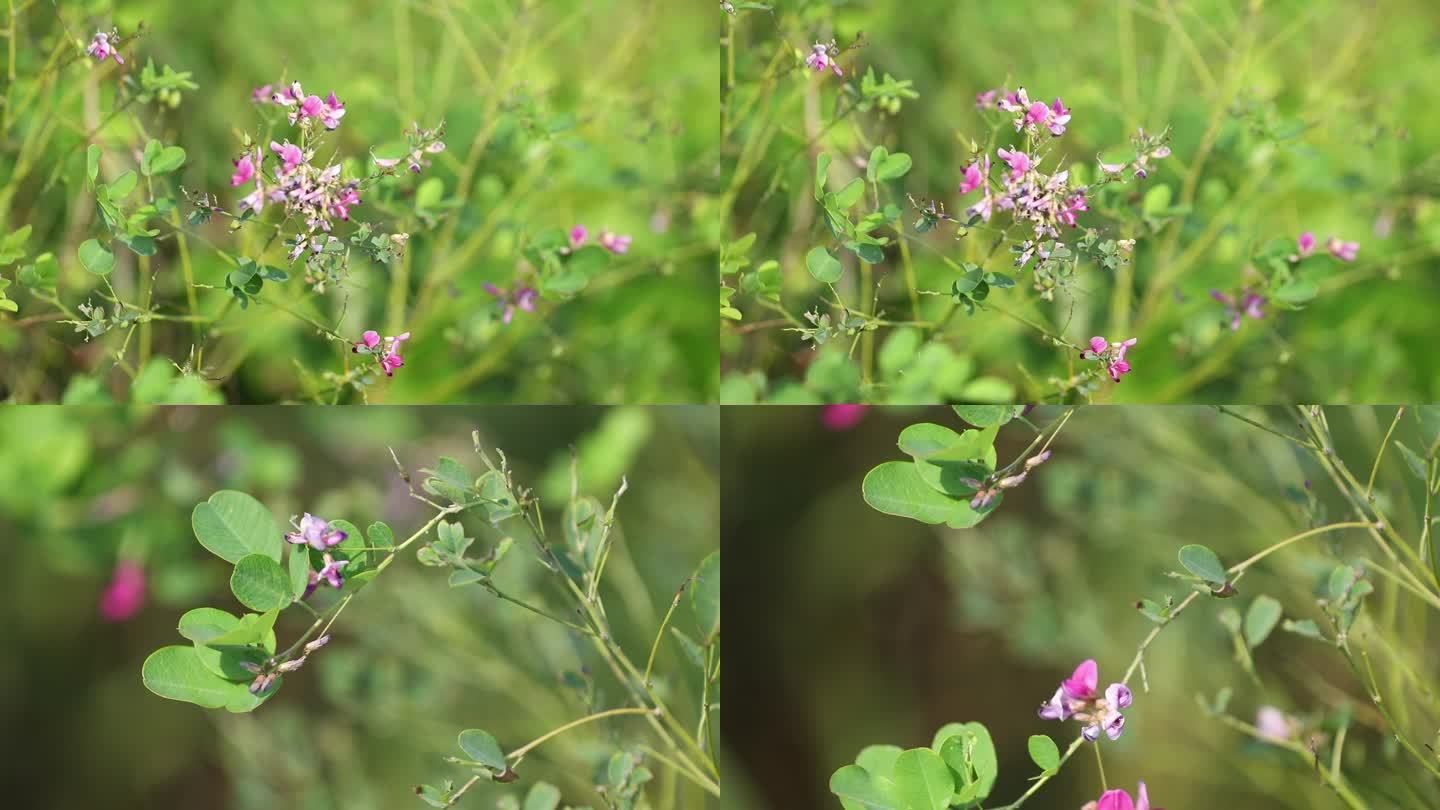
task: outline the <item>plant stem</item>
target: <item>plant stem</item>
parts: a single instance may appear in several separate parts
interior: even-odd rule
[[[560,726],[528,743],[506,755],[506,759],[514,759],[517,763],[532,750],[550,739],[576,727],[598,720],[609,717],[626,715],[647,714],[652,713],[651,709],[632,707],[607,710],[583,717]]]
[[[1366,500],[1373,500],[1373,487],[1377,472],[1394,431],[1405,411],[1404,406],[1399,406],[1396,411],[1390,426],[1385,435],[1378,451],[1368,479],[1365,491]]]

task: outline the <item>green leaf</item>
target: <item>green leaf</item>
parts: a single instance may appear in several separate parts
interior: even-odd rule
[[[976,777],[971,798],[983,800],[990,794],[998,774],[998,760],[991,736],[983,724],[976,722],[962,723],[950,723],[938,730],[932,742],[932,750],[939,751],[943,759],[952,770],[966,778],[972,770]]]
[[[871,182],[875,182],[881,165],[889,155],[888,150],[883,146],[877,145],[872,151],[867,164],[867,180]]]
[[[106,186],[110,197],[114,201],[124,200],[135,188],[138,181],[138,175],[131,169]]]
[[[1012,419],[1016,415],[1017,407],[1010,405],[956,405],[951,407],[959,417],[966,422],[977,427],[984,428],[994,425],[1003,425]]]
[[[247,613],[238,620],[233,628],[217,636],[213,637],[202,643],[211,647],[261,645],[273,651],[274,645],[274,625],[279,613],[279,610],[271,610],[261,614]]]
[[[806,266],[812,277],[823,283],[834,283],[840,279],[843,272],[843,268],[840,262],[826,249],[822,247],[815,247],[806,254]]]
[[[1327,640],[1317,624],[1312,620],[1307,619],[1298,621],[1290,620],[1285,620],[1281,626],[1286,631],[1317,640],[1323,641]]]
[[[892,775],[895,796],[900,802],[899,806],[908,810],[944,810],[949,807],[955,788],[954,777],[943,759],[931,749],[918,748],[902,752],[897,758]]]
[[[141,170],[144,175],[148,177],[153,173],[151,167],[154,160],[159,156],[163,149],[163,144],[156,139],[152,139],[147,142],[142,155],[141,166]]]
[[[912,518],[931,525],[944,523],[953,528],[968,528],[975,525],[998,506],[1003,499],[1002,493],[979,511],[970,508],[968,499],[953,498],[939,492],[922,478],[913,462],[886,462],[871,470],[862,483],[862,494],[868,504],[882,513]]]
[[[21,268],[17,275],[17,280],[22,284],[29,287],[45,290],[54,290],[58,279],[58,261],[52,253],[47,252],[37,256],[34,262]]]
[[[888,779],[893,772],[895,762],[903,751],[899,746],[889,745],[870,745],[860,751],[856,758],[856,763],[876,777]]]
[[[1182,547],[1179,551],[1179,561],[1184,568],[1194,575],[1214,585],[1224,585],[1227,580],[1226,570],[1216,554],[1206,546],[1198,544],[1189,544]]]
[[[502,749],[494,737],[487,732],[479,729],[468,729],[460,733],[458,739],[459,746],[469,758],[497,772],[503,772],[508,766]]]
[[[248,608],[259,612],[286,607],[293,601],[293,594],[288,574],[275,559],[263,554],[251,554],[241,558],[237,563],[231,578],[231,588],[237,599]]]
[[[297,599],[302,598],[309,584],[309,578],[311,567],[308,545],[290,545],[288,568],[289,585],[292,595]]]
[[[521,810],[557,810],[562,798],[560,790],[550,784],[542,782],[533,785],[526,796]]]
[[[857,177],[834,195],[835,204],[841,211],[846,210],[855,205],[863,196],[865,184],[863,180]]]
[[[890,779],[876,776],[859,765],[847,765],[834,772],[829,783],[829,790],[840,798],[843,807],[847,810],[900,810],[905,807],[894,794],[894,786]]]
[[[821,152],[817,157],[816,162],[816,172],[814,186],[814,198],[818,201],[823,198],[827,180],[828,170],[831,163],[831,159],[828,153]]]
[[[1295,278],[1272,290],[1272,297],[1278,301],[1291,306],[1303,304],[1315,298],[1318,293],[1318,285],[1312,280],[1301,278]]]
[[[192,514],[192,527],[199,542],[213,553],[231,563],[237,563],[245,556],[251,554],[263,554],[278,563],[284,541],[281,531],[266,507],[248,494],[231,490],[222,490],[212,495],[207,501],[197,505]]]
[[[1254,599],[1247,610],[1244,621],[1244,635],[1246,642],[1251,649],[1259,646],[1272,632],[1282,617],[1283,609],[1279,601],[1267,595],[1261,594]]]
[[[435,177],[430,177],[421,183],[416,190],[414,199],[416,208],[420,210],[428,210],[437,206],[442,199],[444,187],[443,181]]]
[[[1028,740],[1028,748],[1032,761],[1046,773],[1051,772],[1058,768],[1060,761],[1060,754],[1056,743],[1049,737],[1045,735],[1031,735]]]
[[[113,253],[94,239],[90,239],[81,243],[79,247],[79,258],[85,269],[94,274],[102,276],[109,274],[114,268],[115,261]]]
[[[181,617],[178,627],[181,636],[195,643],[203,644],[232,630],[239,623],[239,619],[226,611],[207,607],[192,609]]]
[[[195,648],[183,646],[168,646],[158,650],[148,657],[142,666],[142,680],[147,689],[163,698],[191,703],[208,708],[223,708],[236,713],[251,711],[262,703],[268,694],[263,697],[250,694],[247,684],[229,681],[203,667]]]
[[[102,156],[102,150],[99,145],[91,144],[87,149],[87,176],[92,187],[98,175],[100,160]]]
[[[1403,443],[1397,440],[1395,443],[1401,452],[1402,457],[1413,475],[1423,483],[1427,481],[1428,475],[1428,466],[1426,461],[1418,454]]]
[[[186,153],[183,148],[176,146],[170,146],[164,148],[149,161],[149,176],[163,175],[177,170],[183,166],[186,160]]]
[[[0,266],[6,266],[22,259],[26,256],[25,245],[32,231],[32,226],[27,224],[12,232],[0,240]]]
[[[882,182],[900,178],[909,172],[913,162],[907,153],[895,153],[887,156],[880,167],[876,172],[876,179]]]
[[[720,552],[714,551],[704,559],[694,575],[690,593],[690,600],[702,638],[702,644],[708,646],[720,632],[721,617]]]

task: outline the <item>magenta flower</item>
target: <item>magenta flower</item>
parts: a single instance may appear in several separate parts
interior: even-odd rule
[[[341,191],[331,203],[331,210],[335,217],[343,221],[348,221],[350,208],[362,202],[354,185],[352,184]]]
[[[1121,735],[1125,721],[1119,710],[1129,707],[1133,700],[1132,692],[1124,683],[1113,683],[1107,687],[1102,697],[1098,692],[1098,667],[1094,659],[1087,659],[1078,665],[1070,677],[1063,681],[1052,698],[1040,707],[1038,714],[1041,718],[1062,721],[1072,718],[1085,724],[1081,734],[1087,741],[1095,742],[1103,731],[1112,741]]]
[[[1302,258],[1307,257],[1314,252],[1316,244],[1316,239],[1313,233],[1309,231],[1305,231],[1300,234],[1297,240],[1298,257]]]
[[[976,160],[966,167],[964,177],[959,187],[959,194],[967,194],[983,185],[990,170],[990,161],[987,154],[982,160]]]
[[[997,95],[1001,91],[994,89],[977,94],[975,104],[978,109],[994,109],[996,106]]]
[[[832,70],[837,77],[843,76],[843,72],[839,65],[833,60],[829,46],[816,42],[811,52],[805,59],[805,65],[817,72],[823,73],[827,69]]]
[[[1000,110],[1008,112],[1022,112],[1028,110],[1030,103],[1026,89],[1020,86],[1016,92],[1003,92],[996,105]]]
[[[299,112],[302,116],[310,118],[319,117],[324,107],[322,100],[317,96],[312,94],[305,97],[299,106]]]
[[[345,114],[344,104],[340,102],[332,90],[326,97],[318,114],[327,129],[332,130],[337,128],[340,120]],[[440,145],[443,150],[443,144]]]
[[[534,311],[538,294],[534,289],[527,287],[516,288],[513,295],[491,283],[487,283],[482,286],[486,292],[498,299],[502,307],[502,323],[507,325],[512,321],[516,308],[530,313]]]
[[[1088,349],[1081,351],[1081,359],[1092,360],[1098,360],[1110,376],[1114,382],[1119,382],[1123,376],[1131,371],[1131,366],[1125,358],[1127,350],[1137,343],[1137,338],[1133,338],[1112,344],[1102,337],[1096,336],[1091,338]]]
[[[255,166],[251,156],[248,153],[238,161],[234,161],[235,171],[232,175],[231,181],[232,187],[237,187],[251,181],[255,175]]]
[[[306,162],[305,155],[299,147],[287,141],[283,145],[273,140],[270,145],[271,150],[280,156],[283,166],[280,173],[284,175],[289,174]]]
[[[615,254],[626,254],[632,241],[632,236],[615,234],[607,230],[602,230],[598,236],[598,240],[602,247]]]
[[[382,340],[378,333],[372,330],[368,330],[362,334],[362,341],[355,343],[352,350],[356,353],[374,355],[379,355],[381,368],[387,376],[393,376],[394,370],[404,365],[403,359],[399,353],[401,344],[412,336],[409,331],[404,332],[396,336],[386,336]]]
[[[1063,105],[1061,100],[1058,96],[1047,111],[1045,123],[1052,135],[1057,136],[1063,135],[1071,118],[1071,111]]]
[[[1024,151],[1016,150],[1012,151],[1001,148],[996,153],[1011,168],[1011,183],[1019,182],[1033,168],[1030,158]]]
[[[588,231],[583,224],[576,224],[569,232],[569,249],[574,250],[584,245],[588,238]]]
[[[1225,316],[1230,322],[1231,331],[1238,330],[1244,317],[1259,320],[1265,317],[1264,305],[1268,299],[1248,289],[1242,292],[1238,304],[1235,297],[1217,290],[1211,289],[1210,295],[1225,306]]]
[[[839,404],[824,406],[822,413],[822,423],[826,429],[837,432],[849,430],[857,425],[864,417],[868,406],[860,404]]]
[[[343,580],[342,569],[350,562],[346,560],[336,560],[329,551],[323,553],[323,567],[318,573],[312,572],[317,581],[325,581],[332,587],[338,589],[343,587]]]
[[[1064,207],[1057,215],[1059,221],[1072,227],[1077,227],[1076,213],[1088,210],[1087,200],[1083,192],[1071,196],[1065,200]]]
[[[1097,802],[1087,805],[1087,809],[1092,807],[1096,810],[1152,810],[1149,801],[1145,784],[1142,780],[1138,785],[1136,797],[1133,801],[1128,793],[1122,789],[1117,789],[1105,791]],[[1161,810],[1159,807],[1153,810]]]
[[[1327,250],[1335,257],[1343,261],[1350,262],[1355,260],[1357,256],[1360,243],[1352,241],[1348,242],[1340,240],[1338,237],[1330,236],[1327,241],[1326,246]]]
[[[1029,127],[1033,129],[1036,126],[1045,124],[1049,114],[1049,109],[1043,102],[1038,101],[1030,103],[1023,117],[1016,120],[1016,130],[1018,131],[1024,127]]]
[[[114,569],[111,580],[102,594],[99,604],[100,615],[107,622],[123,622],[133,617],[144,606],[146,594],[146,581],[143,569],[139,563],[122,559]]]
[[[252,91],[252,102],[259,104],[272,103],[273,86],[268,83]]]
[[[113,57],[117,64],[124,65],[124,60],[109,40],[114,34],[113,30],[111,34],[97,32],[91,40],[86,52],[100,63],[109,57]]]
[[[284,537],[287,542],[298,545],[307,545],[319,551],[323,551],[338,544],[346,539],[348,533],[332,528],[328,521],[314,516],[309,513],[305,513],[297,525],[297,531],[285,533]]]

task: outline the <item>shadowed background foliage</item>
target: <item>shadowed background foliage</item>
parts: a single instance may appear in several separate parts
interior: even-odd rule
[[[443,454],[474,463],[471,429],[486,448],[506,451],[520,484],[535,487],[552,520],[569,496],[570,446],[577,448],[580,491],[608,501],[624,475],[630,485],[617,510],[620,538],[602,586],[619,642],[632,659],[644,660],[672,594],[718,544],[718,413],[711,407],[661,408],[395,408],[330,410],[269,408],[17,408],[0,412],[0,637],[0,711],[15,743],[0,763],[0,785],[10,806],[76,809],[203,806],[238,809],[423,807],[411,787],[467,775],[440,757],[460,754],[455,737],[462,728],[485,727],[510,750],[590,711],[583,690],[567,683],[593,678],[602,700],[619,698],[620,689],[564,629],[474,588],[450,589],[445,571],[416,565],[412,549],[356,600],[336,624],[335,639],[256,713],[233,715],[160,699],[141,685],[140,665],[151,650],[177,642],[176,623],[183,612],[204,603],[234,611],[226,564],[194,542],[190,511],[216,489],[237,488],[259,497],[280,521],[302,511],[364,523],[384,519],[403,540],[433,512],[407,495],[387,446],[414,476]],[[592,789],[594,773],[617,747],[645,741],[644,723],[622,716],[559,736],[529,756],[515,785],[479,784],[460,806],[489,807],[543,779],[561,788],[568,806],[604,806]],[[127,622],[106,624],[96,604],[120,558],[142,561],[149,586],[146,605]],[[525,599],[561,611],[561,591],[541,570],[530,544],[520,537],[496,574]],[[673,642],[660,646],[655,683],[675,712],[698,717],[698,672]],[[653,807],[710,807],[698,791],[667,795],[668,770],[654,763]],[[502,534],[480,520],[464,519],[477,550],[492,547]],[[296,638],[310,621],[291,610],[278,628],[282,640]],[[695,635],[689,611],[677,611],[672,625]]]
[[[731,599],[732,653],[748,663],[729,672],[727,803],[739,808],[839,808],[827,787],[830,775],[868,745],[925,746],[945,722],[982,721],[991,731],[999,756],[999,780],[985,807],[999,807],[1021,795],[1037,771],[1025,750],[1028,735],[1048,734],[1064,749],[1080,727],[1038,719],[1036,710],[1084,657],[1097,658],[1102,686],[1120,677],[1152,623],[1135,609],[1137,599],[1185,595],[1186,585],[1168,578],[1181,544],[1205,543],[1230,565],[1314,525],[1353,520],[1326,478],[1290,442],[1204,407],[1080,407],[1052,447],[1053,454],[978,527],[958,531],[879,513],[861,500],[861,479],[881,462],[905,459],[895,440],[905,426],[928,421],[960,431],[964,425],[949,408],[874,408],[848,433],[826,430],[818,407],[723,408],[723,547],[729,559]],[[1330,741],[1340,717],[1354,718],[1344,746],[1344,777],[1376,808],[1434,807],[1436,782],[1398,747],[1337,650],[1279,628],[1254,653],[1257,683],[1232,658],[1231,638],[1217,617],[1226,606],[1242,611],[1262,592],[1281,600],[1286,618],[1324,620],[1316,605],[1337,562],[1375,553],[1364,531],[1348,530],[1306,539],[1265,559],[1245,577],[1234,600],[1201,599],[1160,633],[1144,659],[1149,691],[1133,678],[1136,696],[1121,740],[1102,742],[1110,786],[1131,789],[1144,778],[1158,807],[1308,808],[1342,806],[1301,758],[1249,738],[1203,712],[1195,701],[1233,687],[1228,712],[1249,724],[1262,704],[1318,721]],[[1438,713],[1432,694],[1411,689],[1401,670],[1435,672],[1433,613],[1378,577],[1354,637],[1369,648],[1384,698],[1415,740],[1430,744]],[[1394,408],[1327,408],[1339,455],[1363,482]],[[1393,446],[1379,467],[1375,496],[1411,545],[1419,535],[1424,491]],[[1101,793],[1093,757],[1084,748],[1024,807],[1074,810]],[[1001,465],[1017,457],[1036,434],[1018,420],[1002,427],[996,444]],[[1255,408],[1244,414],[1295,434],[1294,410]],[[1425,447],[1420,426],[1407,414],[1394,434],[1411,449]],[[1058,416],[1060,408],[1040,408],[1027,417],[1042,427]]]

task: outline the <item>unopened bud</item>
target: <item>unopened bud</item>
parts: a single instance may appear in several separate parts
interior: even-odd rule
[[[307,655],[315,652],[329,643],[331,636],[327,634],[316,639],[306,644],[304,649]]]
[[[1026,460],[1025,465],[1026,469],[1029,470],[1042,464],[1050,458],[1052,451],[1046,450]]]
[[[1007,489],[1017,487],[1025,480],[1027,473],[1022,471],[1020,474],[1003,478],[996,485],[1002,489]]]

